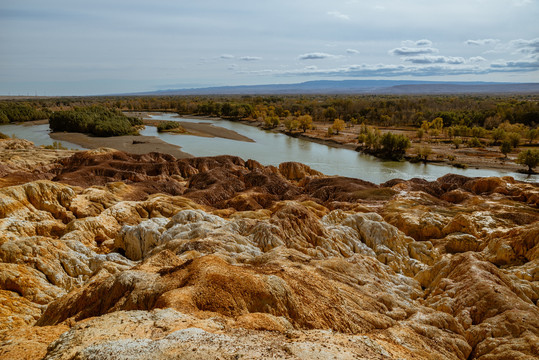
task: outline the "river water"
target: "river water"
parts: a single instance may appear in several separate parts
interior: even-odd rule
[[[179,118],[172,114],[163,113],[158,115],[152,115],[153,119],[181,121],[185,122],[208,123],[235,131],[254,140],[254,143],[237,141],[219,138],[208,138],[165,133],[158,133],[155,127],[146,126],[141,135],[156,136],[167,142],[181,146],[182,150],[196,156],[212,156],[226,154],[239,156],[244,159],[254,159],[265,165],[277,165],[282,162],[295,161],[303,163],[328,175],[339,175],[358,178],[378,184],[395,178],[408,179],[416,177],[433,180],[449,173],[459,174],[472,177],[499,176],[510,175],[520,180],[533,181],[538,179],[523,174],[493,170],[477,169],[460,169],[448,166],[426,164],[413,164],[405,161],[399,162],[381,160],[369,155],[364,155],[352,150],[331,147],[250,126],[242,123],[218,119],[214,120],[207,120]]]
[[[52,145],[56,140],[52,139],[49,135],[50,131],[48,124],[30,125],[9,124],[7,125],[0,125],[0,132],[6,135],[11,136],[15,136],[16,138],[29,140],[33,142],[36,146],[43,145]],[[65,147],[69,149],[74,149],[81,150],[86,148],[79,145],[65,141],[61,141],[61,144]]]
[[[472,177],[499,176],[509,175],[520,180],[537,182],[537,175],[531,177],[518,173],[480,169],[460,169],[448,166],[426,164],[414,164],[406,162],[383,161],[371,156],[362,154],[352,150],[336,148],[264,130],[240,123],[224,120],[207,120],[179,118],[174,114],[162,113],[151,117],[155,119],[202,123],[208,123],[235,131],[254,140],[256,142],[247,142],[218,138],[212,138],[164,133],[158,133],[155,127],[149,126],[142,130],[140,135],[155,136],[169,143],[181,146],[182,150],[195,156],[213,156],[226,154],[238,156],[246,160],[253,159],[265,165],[277,165],[282,162],[291,161],[301,162],[327,175],[338,175],[358,178],[378,184],[395,178],[408,179],[416,177],[433,180],[449,173],[459,174]],[[0,126],[0,132],[32,141],[37,145],[51,145],[55,141],[49,137],[48,125],[38,125],[28,126],[11,124]],[[65,147],[75,149],[84,149],[78,145],[62,141]]]

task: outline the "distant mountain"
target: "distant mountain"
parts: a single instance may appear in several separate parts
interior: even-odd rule
[[[172,89],[130,94],[126,95],[251,95],[274,94],[392,94],[404,95],[409,94],[496,94],[519,93],[539,93],[539,83],[506,83],[484,82],[440,82],[418,81],[388,80],[344,80],[340,81],[326,80],[318,80],[292,84],[249,85],[180,89]]]

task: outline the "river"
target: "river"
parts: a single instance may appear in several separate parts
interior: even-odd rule
[[[195,156],[213,156],[225,154],[238,156],[246,160],[253,159],[265,165],[277,165],[282,162],[291,161],[301,162],[328,175],[338,175],[358,178],[378,184],[395,178],[408,179],[415,177],[423,178],[431,181],[449,173],[459,174],[472,177],[503,176],[509,175],[520,180],[537,182],[537,176],[528,177],[527,175],[518,173],[484,169],[460,169],[444,165],[420,164],[414,164],[406,162],[383,161],[371,156],[362,154],[352,150],[332,147],[264,130],[237,122],[222,120],[207,120],[179,118],[173,114],[163,113],[151,116],[153,119],[203,123],[209,123],[235,131],[254,140],[256,142],[247,142],[231,140],[220,138],[212,138],[164,133],[158,133],[155,127],[149,126],[141,131],[141,135],[156,136],[169,143],[181,146],[182,150]],[[33,141],[37,145],[50,145],[55,141],[48,136],[48,125],[36,125],[28,126],[11,124],[0,126],[0,132]],[[78,145],[61,141],[66,148],[83,149]]]
[[[378,184],[395,178],[408,179],[415,177],[423,178],[427,180],[434,180],[448,173],[459,174],[472,177],[501,176],[510,175],[517,179],[527,181],[536,181],[536,178],[518,173],[484,169],[460,169],[444,165],[437,165],[405,162],[383,161],[372,156],[361,154],[352,150],[332,147],[285,135],[264,130],[238,122],[217,119],[213,120],[178,118],[175,114],[164,113],[157,115],[152,115],[153,119],[203,123],[209,123],[235,131],[254,140],[254,143],[237,141],[219,138],[209,138],[163,133],[158,133],[155,127],[146,126],[141,135],[156,136],[167,142],[181,146],[182,150],[196,156],[212,156],[226,154],[235,155],[245,159],[254,159],[265,165],[275,165],[288,161],[295,161],[303,163],[328,175],[339,175],[358,178]]]
[[[58,142],[49,136],[50,130],[48,124],[31,125],[27,124],[9,124],[7,125],[0,125],[0,132],[6,135],[31,141],[36,145],[53,145],[53,142]],[[82,150],[86,148],[79,145],[62,140],[61,144],[68,149],[73,149]]]

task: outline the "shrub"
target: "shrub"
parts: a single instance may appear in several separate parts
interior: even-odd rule
[[[471,130],[471,135],[474,137],[478,138],[482,138],[486,137],[487,131],[483,128],[482,127],[474,126]]]
[[[467,143],[468,147],[477,148],[482,147],[483,145],[481,141],[476,137],[472,137],[474,138],[469,139]]]
[[[432,154],[432,150],[431,147],[427,146],[421,146],[417,148],[416,149],[417,159],[420,160],[422,160],[424,162],[428,161],[428,157]]]
[[[516,158],[516,163],[521,165],[528,166],[528,173],[533,173],[533,169],[538,165],[539,165],[539,150],[532,150],[528,149],[519,153],[517,159]]]
[[[180,123],[175,121],[167,121],[165,122],[160,122],[157,126],[157,131],[159,132],[163,132],[168,130],[177,129],[181,127]]]
[[[418,129],[416,134],[417,138],[421,141],[421,140],[423,137],[425,133],[425,131],[424,130],[420,128],[421,129]]]
[[[403,157],[406,151],[410,146],[410,140],[407,136],[399,134],[385,133],[380,139],[380,143],[382,147],[381,152],[382,157],[389,159],[399,160]]]
[[[60,142],[54,141],[52,145],[45,145],[44,148],[47,149],[54,149],[67,150],[67,148],[63,146],[64,145]]]

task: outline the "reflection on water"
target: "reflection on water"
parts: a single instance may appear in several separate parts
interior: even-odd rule
[[[226,154],[239,156],[244,159],[254,159],[265,165],[277,165],[282,162],[295,161],[306,164],[317,170],[329,175],[339,175],[359,178],[376,183],[380,183],[396,178],[409,179],[415,177],[433,180],[448,173],[460,174],[472,177],[481,176],[502,176],[509,175],[521,180],[536,181],[536,178],[528,178],[523,174],[492,170],[476,169],[459,169],[447,166],[416,164],[405,162],[383,161],[368,155],[364,155],[354,151],[346,149],[335,148],[267,131],[241,123],[224,120],[206,120],[178,118],[173,114],[160,114],[151,116],[155,119],[170,120],[177,120],[187,122],[208,123],[235,131],[254,140],[254,143],[243,142],[218,138],[208,138],[164,133],[158,134],[155,127],[146,127],[141,134],[161,137],[164,141],[181,146],[182,150],[197,156],[212,156]]]
[[[473,177],[480,176],[502,176],[509,175],[521,180],[537,182],[537,176],[529,177],[523,174],[492,170],[474,169],[459,169],[447,166],[412,164],[408,162],[399,162],[383,161],[368,155],[364,155],[351,150],[335,148],[267,131],[240,123],[223,120],[178,119],[174,114],[160,114],[152,117],[156,119],[211,123],[237,132],[254,140],[255,142],[245,142],[219,138],[211,138],[163,133],[158,133],[155,127],[146,126],[141,135],[156,136],[167,142],[181,146],[182,150],[195,156],[213,156],[226,154],[238,156],[244,159],[254,159],[265,165],[277,165],[282,162],[293,161],[304,163],[317,170],[329,175],[339,175],[358,178],[376,183],[382,183],[394,178],[409,179],[415,177],[433,180],[448,173],[455,173]],[[37,145],[52,145],[54,140],[50,138],[48,124],[27,126],[19,125],[0,125],[0,132],[32,141]],[[61,141],[66,148],[84,149],[80,146],[69,142]]]
[[[54,139],[50,138],[49,133],[49,124],[33,125],[20,125],[10,124],[8,125],[0,125],[0,132],[6,135],[10,136],[15,135],[17,138],[31,140],[36,146],[45,145],[53,145]],[[65,141],[61,141],[63,146],[69,149],[76,149],[80,150],[85,149],[79,145]]]

